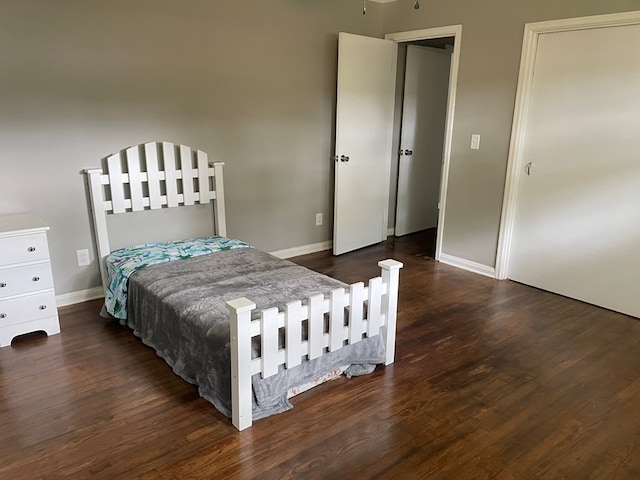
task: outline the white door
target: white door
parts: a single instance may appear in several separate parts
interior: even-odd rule
[[[437,226],[439,193],[440,189],[451,58],[451,50],[408,45],[407,50],[399,163],[395,234],[399,236],[423,230]]]
[[[333,251],[336,255],[386,240],[394,105],[397,44],[391,41],[340,33],[339,38],[337,93],[334,229]]]
[[[514,280],[614,310],[640,317],[640,25],[629,25],[540,34],[524,141],[508,276]]]

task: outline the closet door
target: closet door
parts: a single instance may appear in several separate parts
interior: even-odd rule
[[[508,275],[513,280],[632,315],[640,317],[640,105],[640,25],[628,25],[540,34],[524,140]]]

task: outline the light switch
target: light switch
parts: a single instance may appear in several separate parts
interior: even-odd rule
[[[479,150],[480,146],[480,134],[472,134],[471,137],[471,144],[470,148],[475,150]]]

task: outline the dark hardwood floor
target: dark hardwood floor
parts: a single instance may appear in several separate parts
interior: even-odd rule
[[[640,324],[638,320],[508,281],[497,281],[440,264],[427,256],[428,235],[412,235],[335,258],[326,252],[296,258],[297,262],[351,283],[378,274],[377,260],[392,257],[404,262],[401,283],[396,363],[368,376],[331,381],[293,399],[294,410],[256,422],[249,430],[239,432],[189,385],[173,374],[167,365],[127,330],[98,316],[99,300],[60,309],[62,334],[48,338],[36,334],[17,339],[12,347],[0,349],[0,479],[74,478],[259,479],[297,478],[360,479],[640,479]]]

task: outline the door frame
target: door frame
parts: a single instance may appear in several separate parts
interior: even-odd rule
[[[507,168],[496,259],[496,279],[508,279],[508,268],[510,256],[520,180],[522,176],[522,165],[523,149],[527,126],[527,121],[531,98],[533,81],[539,36],[546,33],[554,33],[567,31],[620,26],[640,24],[640,11],[589,16],[531,23],[525,24],[523,43],[513,119],[507,164]]]
[[[451,58],[445,129],[440,187],[438,221],[436,236],[436,245],[435,258],[438,262],[442,253],[443,233],[445,218],[447,192],[453,133],[453,127],[458,74],[460,59],[462,28],[462,24],[385,34],[385,39],[400,43],[447,37],[454,37],[454,46]]]

